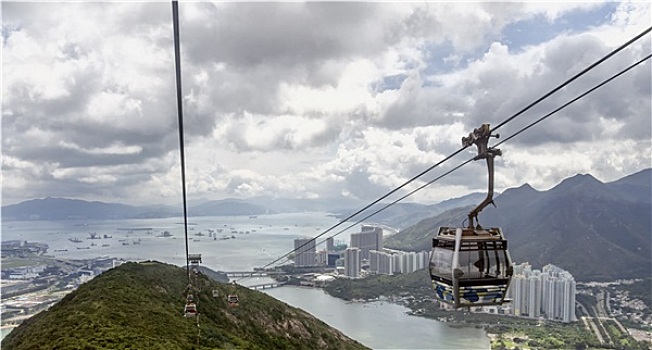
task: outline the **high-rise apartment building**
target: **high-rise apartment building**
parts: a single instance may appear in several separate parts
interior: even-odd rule
[[[381,251],[383,248],[383,231],[381,227],[370,226],[368,225],[363,225],[360,233],[351,233],[350,247],[360,249],[361,259],[369,259],[370,256],[369,253],[372,250]]]
[[[370,266],[369,270],[373,273],[382,274],[392,275],[394,272],[394,261],[393,254],[383,252],[374,250],[370,250]]]
[[[369,267],[369,271],[373,273],[383,274],[387,274],[391,275],[397,273],[411,273],[417,270],[426,268],[429,263],[429,253],[425,251],[419,252],[391,252],[391,253],[374,250],[370,250]]]
[[[316,244],[314,239],[310,238],[301,238],[299,239],[295,239],[294,242],[295,255],[294,260],[295,266],[316,266]]]
[[[577,320],[575,313],[575,302],[576,284],[572,275],[566,271],[553,265],[546,265],[541,271],[532,269],[528,263],[514,265],[514,275],[507,295],[513,299],[511,306],[512,314],[532,318],[543,317],[547,319],[565,322],[572,322]]]
[[[329,252],[333,252],[334,250],[334,238],[332,237],[328,237],[326,240],[326,251]]]
[[[360,249],[356,248],[348,248],[345,252],[344,257],[344,261],[345,275],[354,278],[360,277],[361,262],[361,258]]]
[[[316,253],[316,261],[317,265],[322,266],[326,266],[328,263],[328,252],[325,250],[321,250]]]

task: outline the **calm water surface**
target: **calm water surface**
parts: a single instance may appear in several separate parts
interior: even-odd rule
[[[452,328],[443,323],[419,317],[405,315],[407,309],[401,306],[387,303],[350,304],[328,295],[319,289],[284,287],[264,291],[270,295],[287,303],[305,310],[367,346],[378,349],[489,349],[489,341],[483,330],[472,328]],[[44,221],[2,222],[1,240],[17,239],[47,243],[50,247],[49,254],[58,258],[77,259],[106,256],[138,261],[155,260],[181,266],[185,264],[185,248],[182,218],[165,218],[159,219],[113,220],[88,222],[80,221]],[[293,239],[301,237],[314,237],[339,221],[325,213],[259,215],[256,219],[243,216],[191,218],[189,249],[191,253],[201,253],[204,265],[215,270],[229,271],[248,270],[270,263],[293,248]],[[350,232],[359,232],[359,225],[335,238],[348,243]],[[217,234],[219,238],[236,236],[226,240],[208,238],[208,229],[223,231]],[[99,236],[108,235],[112,238],[93,240],[87,239],[91,232]],[[118,228],[152,228],[151,232],[122,230]],[[258,284],[266,280],[251,279],[241,284]],[[156,237],[164,231],[169,231],[173,237]],[[8,333],[8,329],[2,329],[2,338]],[[70,242],[75,238],[81,239],[80,243]]]
[[[268,294],[293,306],[303,309],[352,338],[373,349],[490,349],[489,340],[483,330],[474,328],[451,328],[447,324],[424,318],[405,314],[409,309],[399,305],[384,302],[362,303],[348,303],[340,299],[332,297],[320,289],[293,287],[285,287],[263,290]]]

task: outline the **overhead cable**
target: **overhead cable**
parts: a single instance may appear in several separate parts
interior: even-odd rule
[[[652,31],[652,27],[650,27],[631,39],[605,56],[600,59],[555,88],[550,91],[521,110],[497,125],[491,129],[492,133],[507,123],[511,121],[537,104],[546,99],[572,82],[596,67],[610,58],[642,37]]]
[[[579,95],[556,109],[545,115],[523,128],[506,138],[505,138],[490,148],[497,147],[518,135],[554,114],[565,108],[571,104],[582,98],[615,79],[625,73],[649,59],[652,58],[652,54],[649,55],[629,66],[625,69],[614,75],[613,75],[599,84]]]
[[[186,270],[188,277],[188,282],[190,285],[189,256],[187,205],[186,184],[185,167],[185,163],[183,117],[183,106],[181,77],[180,56],[179,24],[178,15],[178,1],[172,1],[174,37],[175,56],[176,82],[177,107],[179,130],[180,160],[183,207],[184,228],[185,238]]]
[[[434,165],[428,168],[396,188],[332,226],[317,236],[307,242],[283,255],[270,263],[261,267],[264,269],[275,264],[285,258],[326,234],[391,195],[455,156],[464,150],[466,146],[453,153]],[[650,27],[618,48],[594,63],[585,69],[518,112],[505,120],[492,129],[492,132],[511,121],[544,100],[576,79],[605,61],[646,34],[652,31],[652,27]],[[507,138],[503,140],[494,146],[495,147],[509,140],[545,119],[618,77],[651,57],[651,55],[649,55],[606,80],[558,108]],[[472,158],[460,164],[443,174],[419,187],[405,195],[359,220],[353,224],[331,236],[329,238],[334,237],[359,224],[365,220],[383,211],[456,170],[469,163],[474,159]],[[253,272],[238,279],[241,280],[252,276]]]

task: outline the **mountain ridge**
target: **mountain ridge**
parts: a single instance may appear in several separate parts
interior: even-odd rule
[[[287,348],[305,348],[308,343],[326,349],[364,349],[365,347],[302,310],[290,306],[263,293],[245,288],[217,282],[201,274],[196,277],[194,298],[200,315],[198,319],[184,317],[185,292],[188,282],[185,268],[152,261],[137,263],[129,262],[107,271],[68,294],[51,308],[32,317],[13,330],[1,343],[3,349],[71,349],[100,348],[167,349],[199,349],[232,348],[264,349]],[[240,298],[239,307],[229,307],[226,296],[236,292]]]
[[[537,191],[527,185],[506,190],[495,198],[496,208],[489,206],[479,214],[480,225],[502,228],[509,242],[510,255],[515,262],[529,262],[538,268],[550,262],[567,270],[579,280],[612,280],[620,278],[641,277],[649,276],[652,272],[649,261],[652,254],[651,216],[652,169],[646,169],[622,179],[604,184],[590,175],[577,175],[564,180],[547,191]],[[452,210],[424,220],[387,239],[385,245],[390,248],[413,250],[431,250],[431,238],[435,236],[439,226],[460,227],[473,206]]]

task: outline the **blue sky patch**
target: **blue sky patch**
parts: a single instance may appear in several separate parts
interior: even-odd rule
[[[382,92],[388,90],[398,90],[403,82],[407,78],[407,74],[398,74],[384,77],[382,81],[377,82],[372,86],[372,90],[376,92]]]
[[[588,10],[582,10],[580,9],[569,12],[558,18],[554,22],[550,22],[542,15],[538,15],[533,18],[513,23],[505,27],[502,34],[501,42],[508,45],[511,51],[517,51],[524,47],[535,45],[548,41],[563,33],[571,33],[584,31],[592,27],[595,27],[610,21],[612,15],[618,7],[618,3],[614,2],[607,2],[601,6]]]

